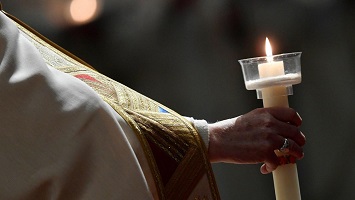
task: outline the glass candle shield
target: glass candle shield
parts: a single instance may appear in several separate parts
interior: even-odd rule
[[[260,90],[264,88],[276,86],[285,86],[287,89],[287,95],[292,95],[292,85],[301,83],[301,52],[295,52],[293,53],[288,53],[271,56],[259,57],[239,60],[242,69],[244,80],[245,86],[247,90],[257,90],[258,99],[262,98]],[[278,68],[275,74],[275,65]]]

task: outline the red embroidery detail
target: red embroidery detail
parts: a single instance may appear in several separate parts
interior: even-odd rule
[[[81,79],[88,80],[96,82],[98,82],[98,80],[91,76],[86,74],[77,74],[79,75],[75,75],[75,77]]]
[[[291,155],[286,155],[278,157],[279,160],[279,164],[282,165],[288,164],[292,163],[292,164],[296,163],[296,157],[295,157]]]

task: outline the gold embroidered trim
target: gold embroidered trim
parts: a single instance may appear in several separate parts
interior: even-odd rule
[[[178,124],[176,123],[166,122],[172,119],[171,115],[163,113],[143,112],[139,113],[134,111],[126,110],[127,113],[131,115],[131,116],[141,129],[148,133],[150,133],[145,136],[150,139],[158,146],[162,149],[176,161],[180,162],[188,149],[190,145],[182,139],[178,137],[179,132],[183,133],[180,129],[173,126],[168,127],[169,125]],[[173,129],[178,129],[175,133]],[[172,120],[175,121],[175,119]]]
[[[92,67],[87,63],[68,51],[58,45],[42,35],[35,30],[34,29],[12,15],[2,10],[2,4],[1,6],[1,12],[2,12],[8,17],[14,21],[18,27],[20,29],[27,34],[37,42],[51,50],[69,61],[69,63],[75,63],[75,64],[85,68],[89,68],[93,70],[95,69]],[[52,66],[54,65],[49,65]]]
[[[194,147],[190,148],[185,157],[182,161],[179,166],[176,170],[177,173],[174,174],[165,188],[165,193],[168,200],[174,200],[187,199],[195,186],[203,175],[205,170],[202,168],[205,167],[199,163],[203,163],[203,159],[200,155],[198,151],[198,147]],[[176,190],[176,186],[179,186],[180,188]]]

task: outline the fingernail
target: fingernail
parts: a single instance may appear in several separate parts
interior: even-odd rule
[[[301,121],[302,121],[302,118],[298,112],[296,112],[296,113]]]
[[[306,138],[302,131],[300,131],[300,134],[305,138]]]

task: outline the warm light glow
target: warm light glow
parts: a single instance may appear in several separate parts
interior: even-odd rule
[[[85,23],[93,19],[97,13],[98,11],[98,4],[97,0],[72,0],[71,4],[70,5],[70,14],[73,21],[80,24]]]
[[[267,61],[269,62],[273,61],[272,54],[273,56],[272,52],[272,48],[268,38],[266,36],[265,48],[267,57]]]

